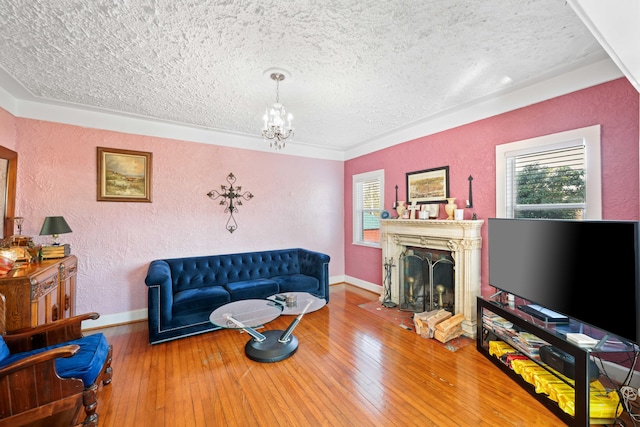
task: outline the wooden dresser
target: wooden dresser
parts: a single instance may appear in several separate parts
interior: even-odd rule
[[[5,326],[7,332],[27,327],[35,326],[75,315],[75,300],[77,269],[77,258],[72,255],[62,258],[45,260],[39,263],[26,264],[22,267],[11,270],[7,275],[0,277],[0,294],[4,295],[6,301]]]

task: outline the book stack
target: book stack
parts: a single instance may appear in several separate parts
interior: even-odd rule
[[[588,348],[592,348],[597,345],[599,341],[587,335],[580,333],[566,333],[567,340],[581,347]]]
[[[491,312],[485,312],[483,318],[485,324],[491,329],[495,331],[496,329],[500,332],[507,330],[511,330],[513,324],[505,319]]]
[[[70,244],[65,244],[63,245],[52,245],[42,246],[42,259],[49,259],[62,258],[70,255]]]
[[[521,331],[517,335],[514,339],[515,343],[519,345],[530,357],[537,358],[539,355],[539,348],[549,344],[535,335],[527,332]]]
[[[525,354],[530,358],[537,360],[539,359],[539,348],[549,343],[532,334],[525,331],[517,330],[512,323],[494,313],[485,311],[483,317],[484,325],[495,333],[501,338],[512,344],[516,349]]]

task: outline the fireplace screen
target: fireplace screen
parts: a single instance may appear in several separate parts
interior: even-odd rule
[[[400,257],[400,291],[399,298],[401,310],[417,312],[422,312],[440,309],[445,309],[454,313],[455,309],[454,262],[450,252],[423,248],[408,248]]]

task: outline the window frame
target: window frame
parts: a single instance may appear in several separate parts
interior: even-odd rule
[[[501,144],[496,146],[496,217],[501,218],[507,218],[507,194],[509,186],[507,182],[507,163],[510,158],[526,154],[541,152],[580,145],[584,145],[586,168],[585,174],[586,184],[586,198],[585,219],[602,219],[601,162],[601,125],[591,126],[528,139],[509,143]]]
[[[373,171],[352,175],[352,221],[353,225],[352,244],[370,247],[380,248],[381,244],[380,239],[377,243],[364,241],[360,237],[364,235],[364,222],[360,220],[361,216],[360,216],[362,201],[358,199],[360,192],[358,187],[368,182],[377,180],[379,183],[379,201],[380,199],[379,209],[380,213],[384,208],[384,169],[379,169]]]

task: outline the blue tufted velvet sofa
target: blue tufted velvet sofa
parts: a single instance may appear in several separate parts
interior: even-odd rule
[[[209,316],[213,310],[229,302],[246,299],[265,298],[277,293],[290,292],[308,292],[329,301],[329,285],[328,266],[330,259],[328,255],[304,249],[290,249],[172,259],[155,260],[150,263],[145,281],[148,288],[148,308],[149,342],[153,344],[218,329],[209,322]]]

